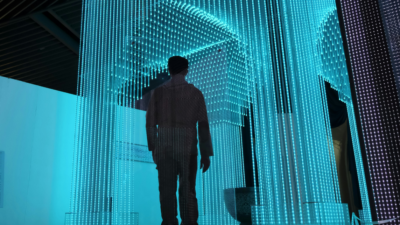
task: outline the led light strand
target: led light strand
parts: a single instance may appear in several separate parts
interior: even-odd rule
[[[121,1],[97,2],[86,0],[83,9],[84,14],[80,63],[80,82],[79,120],[77,124],[77,141],[71,209],[76,215],[76,224],[106,224],[110,219],[117,224],[133,224],[135,207],[134,196],[134,169],[133,150],[130,144],[138,134],[134,109],[136,100],[142,98],[143,89],[161,72],[166,72],[168,58],[174,55],[186,56],[190,63],[190,72],[185,79],[201,90],[205,98],[214,150],[211,167],[207,173],[201,175],[203,213],[199,219],[199,224],[235,224],[224,203],[223,189],[245,187],[243,157],[243,144],[240,139],[244,116],[250,116],[250,126],[252,163],[254,184],[258,179],[252,216],[259,224],[313,223],[344,222],[341,205],[338,199],[338,181],[332,158],[332,142],[326,140],[331,137],[327,121],[326,100],[323,96],[321,76],[339,90],[341,100],[351,107],[351,99],[342,58],[342,50],[325,38],[332,23],[337,23],[337,17],[331,18],[334,0],[291,1],[273,0],[269,1],[253,0],[245,1],[165,0]],[[342,75],[338,77],[326,71],[338,71]],[[360,170],[359,179],[362,183],[364,174]],[[361,157],[356,157],[358,170]],[[333,58],[326,64],[324,58]],[[338,42],[339,35],[332,39]],[[367,204],[364,212],[368,214]],[[354,146],[357,139],[353,137]]]

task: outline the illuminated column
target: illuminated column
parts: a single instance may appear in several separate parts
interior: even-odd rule
[[[250,10],[263,12],[266,18],[273,18],[266,21],[261,30],[256,29],[262,23],[253,19],[254,29],[249,31],[254,33],[253,37],[259,35],[260,39],[253,38],[250,42],[254,49],[250,48],[255,55],[255,60],[263,59],[254,72],[256,85],[254,92],[255,110],[256,136],[255,151],[258,160],[260,180],[260,199],[261,211],[258,219],[260,223],[272,224],[305,223],[345,223],[339,192],[334,159],[329,127],[321,91],[321,81],[319,77],[320,65],[316,57],[318,50],[316,45],[318,28],[325,12],[334,4],[330,1],[267,1],[266,5],[249,6]],[[265,45],[263,51],[258,51],[259,45]],[[262,37],[271,37],[264,39],[264,43]]]
[[[231,38],[191,53],[192,54],[186,56],[190,63],[190,71],[187,77],[187,81],[193,84],[203,92],[207,106],[209,120],[214,151],[210,171],[204,174],[204,196],[202,200],[204,205],[204,215],[201,221],[205,224],[234,224],[233,218],[229,215],[224,203],[223,189],[232,188],[244,187],[243,149],[241,141],[240,127],[243,123],[244,110],[247,105],[247,99],[246,95],[247,91],[245,67],[245,61],[243,53],[239,51],[238,40]]]
[[[346,103],[348,115],[348,119],[350,127],[355,159],[356,161],[357,174],[360,188],[361,197],[363,208],[362,212],[364,219],[371,220],[371,212],[366,179],[364,169],[364,163],[362,159],[362,155],[355,118],[354,108],[347,69],[345,54],[343,46],[343,42],[340,30],[339,22],[336,8],[331,8],[331,10],[327,12],[319,28],[318,36],[318,51],[320,52],[321,64],[321,74],[324,80],[330,83],[330,85],[333,89],[338,90],[339,98],[342,102]]]
[[[120,162],[118,158],[124,150],[117,147],[119,138],[117,132],[121,125],[117,123],[117,114],[121,114],[121,110],[117,110],[120,105],[132,105],[132,99],[127,96],[135,96],[132,91],[126,89],[127,83],[133,80],[132,76],[126,69],[128,65],[126,62],[120,62],[122,45],[126,43],[125,39],[134,21],[131,12],[135,12],[133,3],[117,1],[100,2],[96,1],[83,1],[82,34],[80,52],[79,79],[78,118],[76,129],[76,140],[71,205],[71,224],[115,224],[120,223],[131,224],[132,204],[123,205],[118,195],[121,191],[120,174]]]
[[[360,119],[356,121],[365,143],[364,163],[368,163],[368,172],[372,187],[370,191],[370,199],[373,219],[385,220],[400,217],[400,196],[399,169],[400,155],[398,150],[400,145],[399,130],[400,125],[399,116],[400,105],[393,68],[395,61],[391,61],[378,1],[374,0],[361,1],[357,0],[341,0],[337,2],[341,8],[343,23],[343,34],[345,33],[348,52],[348,60],[350,61],[353,86],[353,96],[357,96],[357,104],[353,106],[358,108]],[[391,224],[399,224],[398,220]]]

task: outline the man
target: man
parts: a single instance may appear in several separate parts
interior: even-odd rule
[[[213,155],[213,151],[205,101],[202,92],[192,85],[186,82],[185,77],[188,73],[188,60],[182,57],[174,56],[169,59],[168,64],[168,69],[172,78],[165,84],[158,88],[154,91],[149,104],[146,115],[146,126],[149,150],[152,151],[153,159],[157,166],[158,172],[161,212],[163,221],[161,225],[178,225],[177,214],[177,202],[176,198],[177,180],[179,176],[179,205],[182,221],[181,225],[197,225],[198,213],[198,207],[195,189],[195,185],[197,169],[197,137],[196,124],[198,121],[199,141],[201,157],[200,169],[203,168],[203,173],[207,171],[210,165],[210,161],[209,157]]]

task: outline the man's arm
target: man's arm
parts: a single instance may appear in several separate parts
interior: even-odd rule
[[[157,110],[156,106],[157,100],[157,92],[155,89],[150,99],[146,114],[146,128],[148,147],[149,151],[153,151],[155,149],[155,145],[157,137],[157,126],[156,128],[157,122]]]
[[[200,95],[198,103],[199,110],[198,111],[198,127],[199,137],[200,153],[203,159],[210,156],[213,156],[213,149],[212,145],[211,136],[208,119],[206,106],[203,94],[200,91]]]

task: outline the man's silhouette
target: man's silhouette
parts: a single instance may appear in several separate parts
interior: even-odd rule
[[[195,189],[195,185],[197,169],[197,137],[196,124],[198,121],[199,142],[201,157],[201,164],[200,168],[203,168],[203,173],[207,171],[210,165],[210,161],[209,157],[213,155],[213,151],[206,107],[204,97],[200,90],[185,81],[185,77],[188,72],[188,60],[178,56],[174,56],[169,59],[168,64],[168,69],[172,77],[168,82],[155,90],[150,100],[146,115],[146,127],[149,151],[152,151],[154,161],[157,165],[158,173],[160,197],[161,211],[163,221],[161,225],[178,225],[177,214],[177,202],[176,198],[177,178],[179,177],[179,206],[183,225],[197,225],[198,213],[198,207]]]

